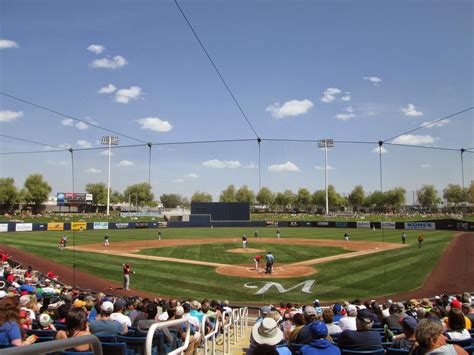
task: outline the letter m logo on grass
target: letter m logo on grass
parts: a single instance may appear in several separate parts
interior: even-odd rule
[[[280,283],[274,282],[266,282],[263,287],[260,288],[254,295],[259,295],[264,294],[270,289],[274,288],[280,293],[286,293],[298,288],[301,287],[301,293],[312,293],[312,289],[316,280],[306,280],[292,287],[285,289]],[[258,282],[252,282],[244,284],[245,287],[254,289],[260,287],[254,284]]]

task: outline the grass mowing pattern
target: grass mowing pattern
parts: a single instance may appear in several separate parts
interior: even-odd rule
[[[264,280],[241,278],[219,275],[214,272],[214,268],[205,266],[143,260],[127,260],[117,256],[89,253],[76,252],[76,264],[78,269],[121,283],[122,279],[122,263],[128,261],[132,263],[137,274],[132,276],[131,287],[159,294],[183,298],[187,297],[228,299],[239,302],[277,302],[281,301],[308,302],[316,298],[324,301],[356,298],[370,298],[384,295],[384,264],[387,270],[386,285],[388,294],[410,291],[420,286],[436,264],[452,237],[453,232],[423,231],[425,241],[421,250],[417,249],[416,238],[421,231],[407,231],[409,247],[385,252],[385,256],[381,253],[368,255],[317,265],[318,273],[307,277],[284,279],[271,279],[288,289],[306,280],[315,279],[316,283],[312,294],[304,294],[298,288],[282,295],[273,289],[262,295],[255,295],[256,289],[246,288],[243,284],[251,282],[257,286],[263,286]],[[72,233],[67,231],[69,248],[61,253],[57,249],[59,238],[66,232],[27,232],[23,233],[0,233],[0,242],[11,245],[70,266],[72,265]],[[75,244],[99,243],[103,241],[103,237],[107,232],[112,243],[119,241],[153,239],[158,234],[156,230],[137,230],[86,231],[74,234]],[[239,238],[244,234],[252,236],[254,229],[235,228],[199,229],[162,229],[163,237],[171,239],[216,237]],[[309,228],[279,228],[283,238],[309,238],[342,240],[345,229]],[[352,240],[363,240],[381,242],[384,236],[386,242],[400,243],[402,231],[358,230],[347,230]],[[276,229],[259,229],[259,237],[275,237]],[[272,251],[279,258],[273,246]],[[250,236],[251,247],[254,239]]]
[[[307,246],[302,245],[272,244],[253,242],[249,248],[263,249],[265,251],[253,253],[239,253],[227,252],[227,250],[241,247],[241,243],[208,244],[146,249],[141,251],[139,254],[174,258],[215,262],[235,265],[238,264],[248,264],[253,267],[253,257],[256,255],[265,255],[267,251],[271,251],[276,257],[276,263],[281,264],[287,264],[317,258],[346,253],[351,251],[335,247]]]

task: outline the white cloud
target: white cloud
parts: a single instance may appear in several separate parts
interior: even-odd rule
[[[315,169],[320,171],[324,171],[325,170],[325,166],[315,166]],[[327,168],[329,170],[333,170],[336,168],[330,165],[328,165]]]
[[[450,120],[448,119],[444,119],[438,122],[425,127],[426,128],[442,127],[450,123]],[[424,122],[419,126],[424,126],[430,124],[430,122]]]
[[[48,160],[47,163],[48,165],[57,166],[65,166],[69,164],[67,161],[62,161]]]
[[[291,100],[286,102],[282,105],[275,103],[271,105],[266,108],[266,112],[270,112],[273,117],[279,119],[287,117],[292,117],[307,113],[314,105],[310,100],[306,99],[302,100]]]
[[[382,81],[382,79],[378,77],[374,76],[369,76],[367,77],[363,77],[363,79],[368,81],[374,84],[374,86],[378,86]]]
[[[74,124],[74,120],[70,118],[65,118],[67,119],[63,119],[61,122],[63,126],[73,126]]]
[[[82,148],[91,148],[92,146],[93,145],[89,142],[85,140],[78,140],[77,143],[78,146]]]
[[[268,167],[268,171],[275,172],[296,172],[301,170],[293,163],[289,161],[288,162],[281,164],[277,164],[271,165]]]
[[[2,111],[0,111],[0,122],[10,122],[15,121],[15,120],[24,116],[23,111],[18,111],[18,112],[6,110]]]
[[[121,68],[128,64],[127,60],[123,57],[119,55],[114,57],[112,58],[114,59],[104,58],[95,60],[90,63],[89,66],[96,69],[109,69],[113,70]]]
[[[89,125],[83,122],[78,122],[75,124],[76,128],[77,128],[81,130],[84,130],[89,128]]]
[[[381,149],[381,153],[384,154],[388,153],[388,150],[384,147],[382,145]],[[375,153],[379,154],[379,147],[374,148],[371,152],[373,153]]]
[[[347,106],[349,107],[346,107],[345,111],[349,113],[353,113],[354,111],[353,107],[351,106]]]
[[[419,166],[422,168],[430,168],[430,164],[426,163],[424,163]]]
[[[141,88],[136,86],[132,86],[128,89],[121,89],[116,92],[115,101],[119,103],[128,103],[133,100],[137,100],[141,95]]]
[[[181,178],[177,179],[172,180],[173,183],[182,183],[185,181]]]
[[[223,161],[215,159],[211,160],[209,160],[202,163],[203,166],[210,168],[215,168],[219,169],[228,168],[237,168],[241,167],[241,163],[238,161],[229,161],[225,160]]]
[[[164,121],[156,117],[150,117],[146,118],[141,118],[136,121],[139,123],[141,129],[147,129],[158,132],[168,132],[172,130],[172,125],[168,122],[170,121]]]
[[[100,54],[105,51],[105,47],[103,45],[91,44],[87,49],[87,50],[96,54]]]
[[[244,164],[243,168],[248,169],[253,169],[258,168],[258,164],[257,166],[254,162],[249,163],[251,164],[245,165]]]
[[[12,40],[0,39],[0,49],[17,48],[20,46],[16,42]]]
[[[135,164],[134,162],[127,160],[121,160],[117,165],[117,166],[122,167],[127,167],[134,166]]]
[[[110,155],[109,154],[108,148],[107,150],[105,150],[101,152],[100,151],[100,155],[106,156]],[[111,151],[110,154],[112,156],[115,154]]]
[[[199,178],[199,175],[195,173],[188,173],[190,174],[186,174],[184,177],[186,178],[195,179]]]
[[[421,111],[417,111],[415,106],[412,104],[408,104],[406,108],[402,108],[401,111],[407,116],[415,117],[422,116],[423,116],[423,113]]]
[[[324,92],[322,98],[321,96],[320,100],[325,103],[330,103],[336,99],[336,95],[339,95],[341,92],[341,90],[337,88],[327,88]]]
[[[85,170],[86,173],[97,174],[102,172],[102,170],[94,168],[90,168]]]
[[[341,114],[337,114],[335,117],[340,120],[345,121],[350,120],[350,119],[355,117],[355,115],[351,113],[339,113]]]
[[[99,94],[109,94],[114,92],[118,89],[112,84],[108,84],[107,86],[103,87],[101,87],[98,91]]]
[[[407,135],[402,135],[398,137],[393,140],[393,143],[397,144],[418,145],[431,144],[435,143],[438,139],[429,135],[417,135],[405,134]]]
[[[341,97],[342,102],[343,101],[347,101],[346,102],[351,100],[351,93],[349,92],[345,92],[344,96]]]

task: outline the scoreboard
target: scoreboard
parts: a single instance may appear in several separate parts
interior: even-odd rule
[[[92,205],[93,198],[93,194],[81,193],[57,193],[57,205],[59,206],[82,205]]]

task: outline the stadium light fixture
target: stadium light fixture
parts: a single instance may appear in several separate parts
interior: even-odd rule
[[[118,137],[102,136],[101,140],[101,144],[104,145],[108,145],[108,170],[107,191],[107,208],[106,212],[107,216],[109,216],[110,210],[110,189],[111,167],[111,146],[114,145],[118,145],[119,141]]]
[[[328,148],[332,148],[335,147],[334,140],[332,139],[321,139],[317,141],[317,143],[319,148],[324,148],[325,150],[325,187],[326,201],[326,205],[325,214],[328,215],[329,213],[328,192],[328,165],[327,160],[328,160],[327,156],[327,152]]]

